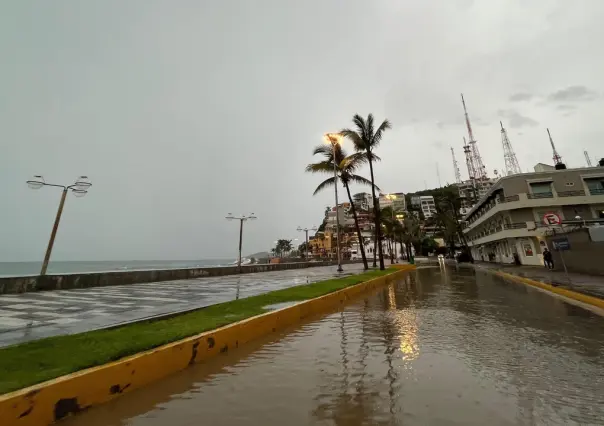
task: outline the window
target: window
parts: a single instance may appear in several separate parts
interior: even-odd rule
[[[536,183],[530,183],[531,194],[539,196],[543,195],[543,196],[552,194],[551,183],[549,182],[540,182]]]
[[[592,178],[590,179],[586,178],[585,181],[591,195],[595,195],[604,194],[604,178]]]

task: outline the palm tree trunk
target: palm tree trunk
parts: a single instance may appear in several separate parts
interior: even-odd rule
[[[377,231],[374,230],[374,240],[373,259],[373,267],[375,268],[377,265],[376,258],[377,260]],[[375,228],[375,223],[374,226]]]
[[[355,226],[359,243],[358,243],[362,258],[364,267],[364,270],[368,270],[368,265],[364,248],[364,243],[359,225],[355,206],[350,192],[349,185],[345,183],[344,187],[345,186],[351,207],[355,224]]]
[[[379,256],[380,270],[385,270],[384,264],[383,253],[381,241],[381,226],[379,200],[375,195],[375,182],[374,177],[373,166],[371,158],[371,151],[367,149],[367,153],[370,170],[370,174],[372,186],[372,193],[374,208],[374,216],[376,231],[376,239],[378,243]]]
[[[399,236],[399,241],[401,257],[402,259],[404,252],[402,237],[403,236]]]

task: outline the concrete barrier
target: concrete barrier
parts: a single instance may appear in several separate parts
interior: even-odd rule
[[[55,274],[42,276],[0,277],[0,294],[14,294],[28,292],[52,290],[107,286],[189,279],[206,277],[232,275],[239,274],[237,266],[222,267],[192,268],[178,269],[125,271],[66,274]],[[310,267],[334,265],[334,262],[300,262],[298,263],[261,264],[242,266],[242,274],[305,268]],[[342,262],[346,263],[358,263],[356,262]]]
[[[383,286],[401,277],[410,270],[415,269],[414,265],[402,265],[393,273],[316,298],[301,302],[291,306],[254,317],[120,360],[115,362],[68,375],[15,392],[0,396],[0,426],[41,426],[48,425],[93,406],[107,402],[122,394],[142,387],[194,364],[234,349],[252,340],[287,328],[313,315],[326,313],[341,306],[347,301]]]

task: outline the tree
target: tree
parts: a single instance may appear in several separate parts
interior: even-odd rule
[[[349,187],[350,183],[355,183],[369,185],[373,184],[369,180],[354,173],[366,162],[366,157],[358,153],[348,155],[339,143],[334,145],[319,145],[313,150],[313,155],[320,154],[324,156],[324,160],[317,163],[311,163],[306,168],[307,172],[313,173],[334,174],[334,161],[337,176],[345,188],[349,199],[354,220],[362,258],[365,271],[368,267],[364,246],[361,242],[363,241],[359,224],[356,210]],[[315,190],[313,195],[330,186],[336,184],[336,178],[332,176],[319,184]]]
[[[386,130],[391,128],[390,122],[386,119],[382,122],[376,130],[374,130],[374,119],[372,114],[369,114],[366,120],[357,114],[352,118],[355,125],[355,130],[348,129],[344,129],[339,133],[353,142],[355,149],[358,153],[364,153],[369,165],[373,204],[375,225],[376,239],[379,243],[378,248],[380,267],[381,271],[385,269],[381,241],[380,213],[379,200],[376,196],[375,189],[376,189],[374,176],[373,163],[380,159],[373,152],[381,142],[383,134]]]
[[[279,257],[283,257],[284,253],[286,253],[292,250],[292,240],[283,239],[279,239],[274,250],[279,256]]]
[[[306,258],[307,247],[307,243],[305,241],[298,246],[298,249],[297,249],[301,257]]]

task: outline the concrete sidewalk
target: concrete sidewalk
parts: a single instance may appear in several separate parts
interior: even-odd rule
[[[545,267],[508,265],[482,262],[475,262],[476,269],[491,270],[496,270],[539,281],[558,287],[565,288],[580,293],[599,298],[604,300],[604,276],[597,276],[575,273],[569,273],[568,278],[564,272],[547,270]]]
[[[248,274],[151,283],[40,292],[0,296],[0,347],[57,335],[71,334],[109,327],[153,317],[190,310],[299,285],[362,272],[362,264],[344,265],[344,273],[338,274],[335,266],[318,267]]]

